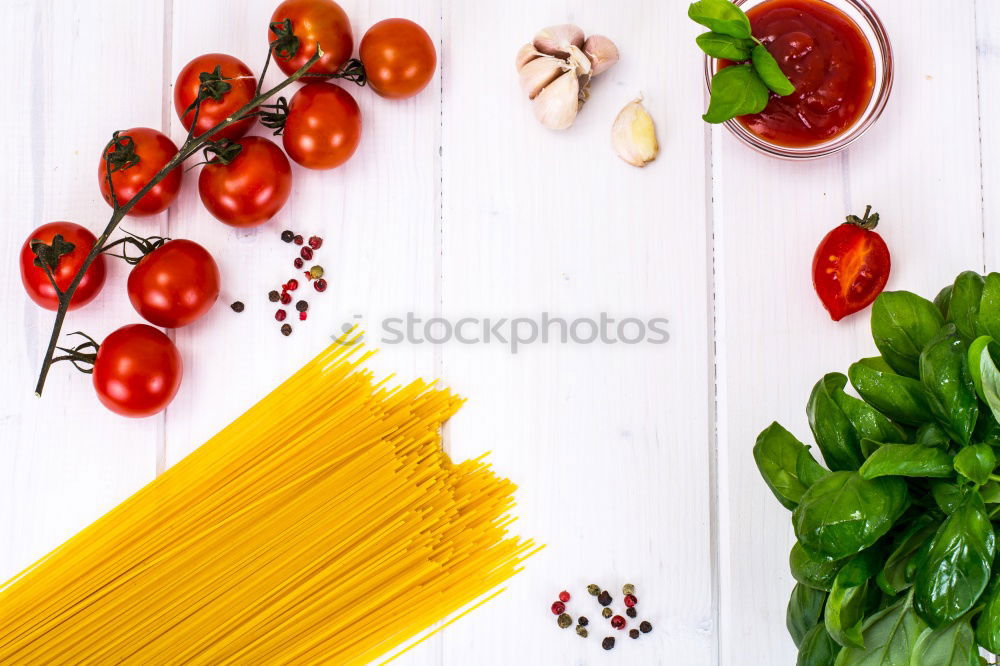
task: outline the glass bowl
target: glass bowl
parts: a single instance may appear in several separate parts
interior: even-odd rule
[[[726,128],[741,141],[762,154],[789,160],[808,160],[829,156],[846,148],[862,136],[881,115],[887,103],[893,83],[893,59],[891,45],[884,27],[878,16],[865,0],[824,0],[829,4],[843,12],[855,22],[864,35],[872,50],[875,70],[875,81],[871,97],[866,108],[852,126],[838,135],[822,143],[801,147],[791,147],[771,143],[751,132],[734,118],[725,123]],[[707,88],[711,90],[711,80],[716,68],[716,60],[709,56],[705,56],[705,74]],[[748,8],[764,3],[769,0],[734,0],[735,5]]]

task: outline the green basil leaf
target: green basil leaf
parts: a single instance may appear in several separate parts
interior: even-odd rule
[[[920,635],[913,648],[910,666],[978,666],[979,662],[975,636],[968,615],[937,629],[925,629]]]
[[[703,52],[714,58],[737,61],[749,60],[754,42],[750,39],[743,39],[715,32],[706,32],[696,37],[696,42]]]
[[[827,631],[836,642],[844,646],[863,647],[862,632],[862,625],[868,597],[869,581],[878,572],[884,554],[877,547],[862,552],[849,560],[838,572],[826,601],[823,617]]]
[[[800,543],[796,542],[791,549],[789,556],[789,566],[792,574],[797,582],[812,588],[825,591],[829,591],[832,587],[835,578],[841,567],[845,564],[846,560],[828,560],[816,559],[805,550]]]
[[[802,640],[796,662],[796,666],[833,666],[836,658],[842,647],[829,636],[824,624],[820,623],[811,629]]]
[[[846,384],[846,377],[839,373],[831,373],[824,376],[814,387],[807,406],[807,413],[809,424],[817,444],[829,469],[834,471],[857,470],[864,461],[860,443],[860,438],[851,421],[841,408],[837,395],[843,393],[843,389]]]
[[[931,481],[931,490],[933,498],[940,509],[946,514],[950,515],[961,503],[964,498],[964,494],[961,488],[953,483],[938,481]]]
[[[892,420],[905,424],[918,426],[933,420],[922,383],[912,378],[897,374],[879,357],[859,361],[851,365],[848,372],[851,384],[867,403]]]
[[[688,11],[689,18],[715,32],[743,39],[751,38],[751,28],[749,20],[744,12],[727,0],[699,0],[690,5]]]
[[[946,317],[948,313],[953,289],[952,285],[947,285],[938,293],[933,302],[942,316],[942,317]]]
[[[954,471],[952,461],[952,456],[940,448],[923,446],[914,444],[885,444],[870,455],[859,471],[863,478],[868,479],[892,475],[896,476],[946,478],[951,477]]]
[[[914,569],[911,565],[915,560],[922,546],[935,534],[940,523],[927,513],[921,515],[903,532],[896,536],[892,545],[892,550],[883,567],[878,579],[879,586],[888,594],[895,596],[912,586]]]
[[[927,344],[919,358],[920,378],[927,392],[929,405],[933,414],[953,439],[963,445],[968,444],[976,424],[979,403],[968,366],[967,349],[954,324],[947,324],[934,339]]]
[[[710,123],[722,123],[738,116],[757,113],[764,109],[769,99],[769,90],[749,64],[727,66],[720,70],[713,76],[712,81],[709,107],[702,119]]]
[[[839,375],[836,382],[841,385],[839,389],[830,391],[833,399],[847,417],[859,438],[871,440],[878,443],[907,441],[907,433],[878,411],[863,401],[844,392],[843,388],[846,384],[847,378],[843,375]]]
[[[829,474],[812,485],[801,498],[799,505],[793,512],[793,524],[796,536],[804,548],[816,557],[834,560],[853,555],[871,546],[888,531],[909,505],[907,483],[898,477],[884,477],[866,481],[856,472],[837,471]]]
[[[871,319],[871,329],[876,346],[884,359],[898,374],[910,377],[919,377],[919,357],[927,343],[933,339],[945,322],[939,311],[933,304],[917,295],[906,291],[884,291],[876,299],[873,305]]]
[[[907,596],[867,619],[864,624],[863,634],[864,648],[845,648],[839,653],[834,666],[909,666],[910,658],[914,644],[926,626],[923,620],[914,612],[912,594]]]
[[[970,610],[982,594],[990,580],[991,568],[995,551],[995,534],[979,492],[969,492],[942,524],[920,554],[914,586],[914,604],[919,615],[934,629],[956,620]]]
[[[799,452],[796,465],[796,472],[799,479],[806,489],[831,472],[822,467],[811,455],[809,446],[804,446],[804,448]]]
[[[918,429],[914,438],[914,443],[927,446],[935,446],[943,448],[948,448],[951,443],[950,437],[940,424],[935,421],[933,422],[924,424]]]
[[[993,654],[1000,654],[1000,573],[993,576],[992,581],[984,598],[984,607],[977,620],[975,634],[978,644]]]
[[[768,88],[781,96],[786,96],[795,92],[795,87],[783,73],[774,57],[770,54],[764,46],[758,44],[754,46],[751,53],[752,63],[754,69]]]
[[[977,331],[979,335],[986,335],[1000,340],[1000,273],[992,272],[985,277],[979,306]]]
[[[964,448],[958,452],[954,458],[954,470],[979,486],[986,484],[997,463],[996,454],[988,444],[976,444]]]
[[[786,627],[796,646],[799,647],[807,632],[821,622],[825,602],[827,597],[827,593],[798,583],[793,589],[786,610]]]
[[[978,489],[985,504],[996,504],[1000,503],[1000,483],[994,481],[990,481]]]
[[[990,343],[992,339],[987,336],[982,336],[975,341],[969,351],[969,365],[974,387],[978,390],[979,395],[990,409],[994,422],[1000,420],[1000,373],[990,353]]]
[[[984,277],[973,271],[965,271],[958,276],[953,285],[946,319],[955,324],[959,333],[967,343],[972,341],[977,335],[979,311],[984,285]]]
[[[976,338],[969,346],[967,354],[969,371],[972,378],[974,387],[979,398],[985,402],[988,400],[985,394],[982,384],[982,358],[984,351],[989,357],[992,363],[992,354],[987,350],[994,339],[990,336],[984,335]]]
[[[762,477],[780,503],[788,509],[794,509],[807,487],[799,480],[796,469],[799,453],[805,449],[804,445],[778,423],[774,422],[759,434],[753,449],[753,456]]]

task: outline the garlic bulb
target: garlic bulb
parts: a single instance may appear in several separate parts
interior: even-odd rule
[[[619,53],[615,44],[609,39],[601,35],[591,35],[586,40],[583,50],[592,63],[592,70],[591,75],[596,76],[604,72],[619,61]]]
[[[619,113],[614,122],[612,130],[612,144],[617,154],[625,161],[634,166],[643,167],[656,158],[659,149],[654,126],[652,119],[641,103],[643,98],[639,97],[626,105]]]
[[[549,56],[543,56],[530,61],[520,68],[519,75],[522,90],[528,95],[529,99],[534,99],[544,87],[550,84],[559,76],[570,68],[564,60]]]
[[[524,65],[538,57],[543,55],[534,48],[533,44],[528,43],[521,47],[518,52],[516,58],[516,67],[519,71]]]
[[[557,130],[566,129],[572,125],[579,109],[579,79],[574,70],[570,69],[557,78],[542,90],[533,101],[536,118],[546,127]]]
[[[572,45],[568,47],[569,53],[568,61],[575,67],[578,76],[583,77],[590,77],[592,73],[592,68],[591,61],[581,49]]]
[[[544,54],[566,58],[569,54],[569,49],[571,45],[581,49],[584,45],[584,32],[577,26],[569,24],[546,27],[535,34],[533,41],[534,48]]]

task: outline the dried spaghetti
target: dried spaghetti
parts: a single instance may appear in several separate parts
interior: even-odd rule
[[[384,654],[477,599],[517,572],[534,545],[507,535],[514,485],[494,475],[480,459],[454,464],[440,448],[439,428],[462,405],[459,397],[421,381],[391,389],[358,366],[369,356],[355,345],[334,344],[225,429],[143,489],[0,588],[0,663],[364,663]]]

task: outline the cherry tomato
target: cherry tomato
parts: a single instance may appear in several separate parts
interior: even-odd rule
[[[272,14],[271,23],[278,23],[290,18],[292,25],[292,30],[299,43],[296,53],[289,59],[283,59],[275,53],[275,61],[286,75],[291,75],[305,64],[316,52],[317,43],[322,48],[323,56],[307,70],[307,75],[327,78],[338,72],[343,65],[351,56],[354,44],[350,22],[345,11],[333,0],[284,0]],[[276,35],[269,29],[268,42],[272,41]]]
[[[420,92],[432,79],[436,65],[436,51],[432,40],[422,27],[407,19],[396,18],[379,21],[368,30],[361,41],[359,55],[366,72],[368,85],[380,96],[397,99],[408,98]]]
[[[111,177],[118,203],[122,205],[138,193],[155,175],[165,165],[177,154],[179,148],[165,135],[151,128],[134,128],[120,133],[118,142],[102,154],[98,169],[100,190],[106,202],[112,206],[111,190],[106,179],[106,167],[104,155],[125,149],[125,137],[131,137],[138,162],[122,170],[114,171]],[[157,214],[168,208],[178,194],[182,178],[182,169],[173,170],[138,201],[127,214],[134,216],[145,216]]]
[[[284,149],[292,159],[303,166],[314,169],[329,169],[341,165],[351,157],[359,144],[361,132],[361,121],[360,110],[354,98],[345,90],[331,83],[317,82],[302,87],[291,99],[282,137]]]
[[[203,167],[199,177],[199,192],[204,206],[220,221],[236,227],[252,227],[266,222],[280,210],[290,196],[292,176],[289,162],[280,148],[268,139],[260,137],[247,137],[236,141],[242,148],[230,164],[210,163]]]
[[[870,214],[870,205],[863,218],[849,216],[848,221],[835,228],[823,238],[815,254],[813,264],[813,282],[818,296],[835,322],[870,305],[884,288],[889,276],[891,264],[889,251],[882,237],[873,230],[878,223],[878,214]]]
[[[137,312],[152,324],[168,328],[174,328],[188,325],[206,313],[216,301],[220,288],[220,274],[217,264],[208,251],[193,241],[179,239],[169,241],[144,257],[130,272],[127,283],[129,298]]]
[[[251,101],[255,94],[257,82],[251,69],[237,58],[220,53],[198,56],[187,64],[178,75],[174,88],[174,101],[175,109],[185,129],[190,130],[195,117],[194,110],[188,110],[198,95],[201,84],[200,75],[204,73],[212,73],[217,66],[230,88],[219,101],[209,98],[202,100],[197,116],[197,125],[194,135],[198,136],[225,120]],[[223,138],[236,139],[246,134],[256,120],[251,116],[240,120],[211,136],[214,141]]]
[[[58,256],[55,267],[52,271],[60,290],[66,290],[97,240],[89,230],[77,224],[69,222],[52,222],[41,226],[30,234],[22,246],[20,254],[20,267],[22,283],[30,298],[38,305],[49,310],[58,310],[58,299],[45,270],[34,263],[36,255],[32,248],[32,241],[38,241],[52,247],[55,235],[61,235],[63,243],[73,244],[72,250]],[[69,310],[79,308],[93,300],[102,289],[106,275],[105,257],[100,253],[87,269],[70,302]],[[63,244],[62,249],[68,249]]]
[[[99,347],[94,364],[92,377],[95,390],[102,404],[115,413],[129,417],[146,417],[160,412],[171,402],[179,387],[182,376],[182,360],[174,343],[162,332],[146,324],[132,324],[120,328],[108,335]]]

